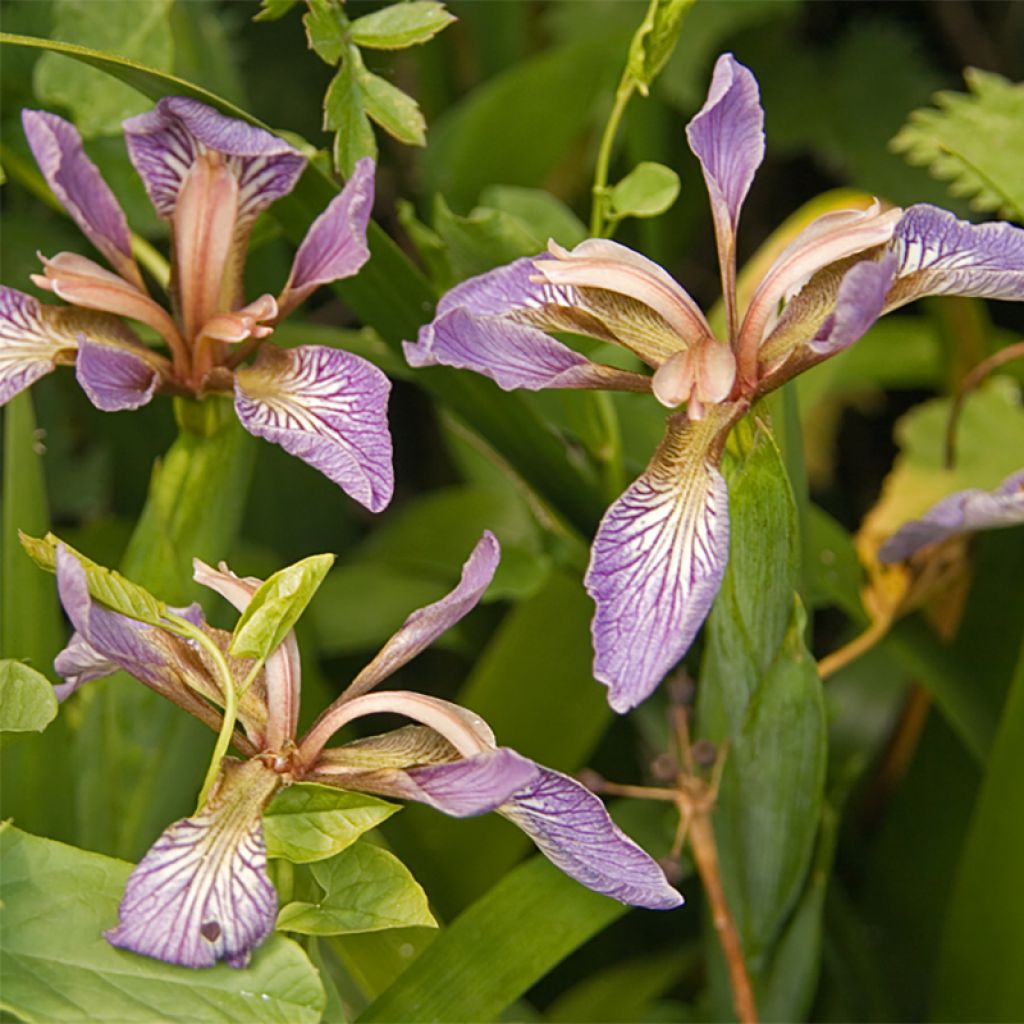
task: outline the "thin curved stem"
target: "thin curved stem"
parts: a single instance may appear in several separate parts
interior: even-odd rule
[[[605,237],[609,226],[607,214],[609,191],[607,184],[608,173],[613,145],[623,114],[637,86],[636,81],[626,69],[617,89],[614,103],[603,133],[597,157],[592,195],[593,200],[590,227],[591,236]]]
[[[892,625],[892,619],[888,617],[881,617],[873,620],[865,630],[847,644],[823,658],[817,664],[818,673],[823,681],[871,649],[886,636]]]

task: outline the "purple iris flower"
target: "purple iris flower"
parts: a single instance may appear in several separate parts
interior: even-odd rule
[[[225,759],[217,782],[198,813],[167,828],[129,876],[116,927],[105,934],[113,945],[187,967],[209,967],[222,959],[239,968],[274,928],[278,899],[267,874],[261,812],[277,791],[299,780],[421,802],[457,818],[497,811],[523,829],[554,864],[589,888],[629,904],[665,910],[683,902],[656,862],[614,825],[600,800],[579,782],[499,745],[487,724],[469,710],[433,697],[402,691],[370,692],[474,608],[494,575],[500,553],[496,538],[485,532],[465,564],[459,584],[438,602],[416,611],[301,739],[296,739],[301,672],[295,636],[290,632],[246,688],[254,664],[249,659],[227,658],[239,702],[234,746],[247,760]],[[91,597],[84,568],[76,556],[62,546],[57,549],[56,568],[60,598],[77,632],[55,663],[65,680],[78,683],[123,669],[217,730],[225,702],[223,677],[216,672],[207,647],[173,629],[143,624],[103,606]],[[244,611],[261,581],[195,562],[195,578]],[[337,747],[325,746],[339,728],[357,718],[382,713],[402,715],[416,724]],[[224,653],[231,635],[207,625],[195,604],[181,615]]]
[[[718,58],[706,102],[687,127],[688,142],[701,164],[712,205],[728,334],[718,339],[693,299],[662,267],[610,239],[589,239],[568,251],[551,242],[548,253],[519,260],[461,283],[442,297],[434,318],[404,350],[412,366],[441,364],[471,369],[490,377],[503,389],[591,388],[649,392],[670,411],[665,436],[645,471],[607,511],[597,532],[585,584],[597,607],[592,627],[595,677],[609,687],[610,706],[622,713],[644,700],[691,645],[719,590],[728,555],[728,494],[718,463],[729,431],[757,399],[858,340],[879,316],[923,295],[944,293],[1016,300],[1024,299],[1024,231],[1001,222],[975,227],[932,205],[915,205],[906,210],[872,207],[829,212],[813,222],[778,256],[741,311],[736,294],[735,239],[741,207],[764,155],[763,115],[755,76],[728,53]],[[597,364],[549,336],[551,332],[568,332],[622,345],[652,369],[648,375]]]
[[[281,349],[263,343],[289,313],[320,285],[354,275],[370,256],[365,237],[374,197],[373,161],[360,160],[349,182],[311,227],[299,249],[281,293],[245,300],[242,275],[250,231],[260,211],[291,191],[305,167],[306,157],[274,135],[185,97],[167,97],[152,110],[124,122],[128,153],[159,215],[170,224],[173,258],[170,311],[152,297],[133,255],[127,220],[116,198],[84,150],[78,131],[68,122],[46,111],[23,110],[23,126],[36,161],[54,194],[111,267],[67,251],[42,260],[44,270],[32,280],[65,301],[67,306],[48,305],[12,288],[0,287],[0,405],[60,364],[74,363],[78,380],[94,405],[105,411],[139,408],[158,391],[181,395],[231,394],[243,428],[309,463],[374,512],[387,506],[393,491],[392,451],[386,413],[390,382],[375,366],[352,354],[322,345]],[[158,337],[167,352],[143,344],[130,322],[141,324]]]
[[[975,488],[959,491],[939,501],[920,518],[907,523],[883,544],[878,553],[879,560],[885,563],[894,563],[912,558],[919,550],[964,533],[1007,527],[1024,523],[1024,469],[1009,476],[998,488],[990,492]]]

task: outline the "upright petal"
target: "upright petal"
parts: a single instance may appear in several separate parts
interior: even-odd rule
[[[1024,469],[1008,477],[993,493],[974,488],[958,492],[937,503],[922,518],[907,523],[882,545],[878,555],[880,561],[888,563],[906,560],[925,546],[935,544],[961,533],[1005,527],[1024,523]]]
[[[241,423],[250,433],[281,445],[286,451],[312,465],[371,511],[378,512],[389,503],[393,490],[392,446],[387,420],[387,406],[390,384],[386,376],[368,361],[345,351],[319,346],[301,346],[284,351],[267,344],[254,365],[237,370],[235,378],[235,406]]]
[[[896,281],[890,293],[887,308],[895,308],[923,295],[949,294],[1024,301],[1024,229],[1002,222],[975,225],[959,220],[952,214],[934,206],[919,204],[907,209],[896,228],[891,247],[897,259]]]
[[[354,172],[342,191],[312,224],[296,254],[288,280],[280,298],[281,316],[285,316],[319,286],[355,275],[370,257],[366,236],[374,199],[374,160],[364,157],[356,162]]]
[[[292,190],[306,163],[305,158],[291,146],[265,130],[224,115],[209,106],[191,98],[177,96],[161,98],[154,110],[126,120],[124,127],[129,155],[146,188],[152,202],[162,217],[171,218],[187,173],[200,154],[209,151],[222,154],[238,180],[239,221],[246,229],[264,208]]]
[[[30,386],[36,380],[52,371],[60,363],[72,363],[78,344],[78,335],[83,319],[83,313],[62,308],[42,305],[33,297],[11,288],[0,286],[0,405],[4,404],[16,394]]]
[[[709,611],[724,574],[728,551],[728,494],[717,464],[728,430],[743,411],[741,406],[720,405],[710,407],[705,418],[692,422],[681,416],[671,417],[665,437],[646,470],[606,512],[596,535],[584,584],[597,606],[592,625],[595,677],[610,688],[609,703],[622,714],[645,699],[689,647]]]
[[[670,909],[683,903],[683,897],[670,886],[658,864],[614,824],[600,800],[584,786],[563,774],[541,767],[535,779],[498,811],[527,833],[545,856],[564,872],[592,890],[628,904],[653,909]]]
[[[262,809],[280,785],[282,779],[257,760],[246,762],[229,761],[204,807],[194,817],[178,821],[165,830],[130,875],[119,909],[119,925],[104,935],[112,945],[183,967],[203,968],[225,959],[232,967],[245,967],[252,953],[272,932],[278,909],[277,894],[266,873],[266,851],[261,818]]]
[[[90,339],[84,333],[79,335],[79,349],[75,367],[78,381],[94,406],[104,411],[134,410],[148,403],[163,378],[162,367],[166,362],[140,345],[100,343]]]
[[[142,290],[143,280],[132,255],[130,234],[125,216],[115,196],[92,161],[86,156],[79,133],[69,122],[51,113],[27,109],[22,111],[22,122],[29,145],[44,177],[54,194],[83,232],[119,273]]]
[[[476,606],[492,580],[500,559],[500,546],[495,536],[486,530],[464,564],[459,582],[453,590],[436,602],[411,613],[403,624],[368,665],[358,674],[345,693],[350,698],[369,690],[410,661],[425,649],[438,637],[457,623]]]

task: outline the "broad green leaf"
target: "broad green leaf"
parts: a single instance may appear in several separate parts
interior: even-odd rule
[[[294,863],[306,863],[332,857],[348,847],[366,832],[374,828],[401,808],[366,794],[344,792],[335,788],[300,782],[278,794],[264,813],[263,822],[268,856],[288,859]]]
[[[408,145],[423,146],[426,141],[426,123],[417,103],[413,98],[383,78],[359,67],[358,80],[364,110],[369,117],[394,138]]]
[[[492,1021],[563,959],[626,912],[625,906],[585,888],[538,855],[513,870],[451,924],[358,1019],[360,1023],[418,1021],[453,1022]]]
[[[694,4],[694,0],[652,0],[644,19],[630,43],[627,67],[629,74],[639,83],[644,94],[667,62],[675,47],[686,15]]]
[[[233,632],[229,652],[236,657],[265,659],[277,648],[301,616],[336,559],[333,554],[311,556],[275,573],[260,585],[239,619]]]
[[[377,158],[377,148],[373,130],[364,107],[364,99],[359,78],[361,60],[356,49],[349,47],[344,56],[338,71],[328,87],[324,102],[324,128],[336,132],[334,146],[334,165],[345,176],[351,175],[357,161],[364,157]]]
[[[143,587],[115,571],[99,565],[69,546],[54,534],[49,533],[43,538],[35,538],[22,534],[21,541],[24,549],[40,568],[50,572],[56,572],[56,555],[58,547],[63,547],[78,560],[84,569],[90,595],[97,601],[127,617],[153,625],[162,625],[167,606]]]
[[[1024,889],[1020,882],[1020,866],[1024,851],[1024,818],[1014,810],[1019,804],[1020,784],[1024,767],[1024,646],[985,770],[984,780],[977,799],[946,914],[938,962],[934,973],[931,1019],[1013,1021],[1024,1017],[1024,978],[1018,968],[1024,936]]]
[[[4,659],[0,661],[0,732],[42,732],[57,715],[58,707],[52,684],[41,674],[21,662]]]
[[[676,172],[664,165],[652,162],[642,162],[613,187],[611,197],[613,214],[616,218],[631,217],[654,217],[666,212],[676,200],[680,189],[680,181]]]
[[[113,927],[131,865],[5,827],[0,835],[3,869],[0,882],[3,904],[1,1005],[21,1019],[36,1022],[99,1022],[148,1024],[152,1021],[209,1022],[316,1024],[326,1000],[318,976],[302,950],[292,941],[275,935],[256,952],[248,969],[236,970],[224,965],[198,972],[116,949],[102,939],[103,930]]]
[[[325,893],[316,903],[292,902],[281,909],[277,924],[277,929],[312,935],[329,935],[409,927],[437,927],[429,908],[426,895],[405,866],[392,853],[366,842],[358,842],[328,860],[315,863],[312,867],[313,876]]]
[[[723,585],[710,617],[698,698],[700,736],[730,745],[713,820],[726,896],[743,940],[744,952],[755,974],[764,965],[782,924],[803,888],[821,815],[826,753],[826,728],[820,680],[804,641],[805,615],[795,595],[799,576],[795,506],[778,450],[766,430],[745,421],[734,433],[734,455],[725,461],[730,493],[730,558]]]
[[[545,242],[550,238],[569,249],[587,238],[587,228],[569,206],[551,193],[542,189],[505,185],[489,185],[481,191],[480,202],[481,207],[497,209],[516,217],[531,229],[536,237]]]
[[[254,17],[253,21],[274,21],[279,19],[285,15],[294,7],[299,3],[299,0],[260,0],[260,10]]]
[[[173,0],[151,0],[143,5],[116,0],[55,0],[53,36],[102,50],[108,50],[168,72],[173,64],[173,45],[169,17]],[[34,74],[35,92],[42,103],[67,108],[85,137],[120,132],[122,119],[145,110],[148,105],[131,89],[111,83],[105,76],[55,53],[46,53],[37,63]]]
[[[1024,84],[1011,82],[997,74],[969,67],[964,73],[969,93],[942,91],[933,98],[937,108],[916,109],[891,143],[892,149],[903,154],[910,163],[927,166],[934,176],[948,182],[952,195],[970,198],[972,207],[979,210],[998,211],[1002,216],[1024,221],[1024,190],[1020,170],[1024,157],[1024,137],[1019,129],[1024,117]]]
[[[424,43],[457,19],[445,9],[444,4],[430,0],[411,0],[411,2],[393,3],[382,9],[356,19],[350,24],[349,35],[353,42],[360,46],[377,49],[400,49]]]
[[[341,5],[333,0],[309,0],[307,13],[302,17],[309,47],[326,63],[333,66],[338,63],[345,49],[345,30]]]

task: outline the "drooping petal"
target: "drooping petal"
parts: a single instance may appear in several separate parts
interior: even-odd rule
[[[1008,477],[995,491],[989,492],[978,489],[970,489],[958,492],[937,503],[921,518],[905,524],[880,549],[878,555],[880,561],[889,563],[906,560],[925,546],[935,544],[961,533],[1013,526],[1024,522],[1024,469]]]
[[[388,505],[393,491],[392,445],[387,420],[387,406],[390,384],[386,376],[369,362],[348,352],[320,346],[300,346],[286,351],[265,345],[254,365],[237,370],[235,378],[235,407],[242,425],[251,433],[280,445],[288,452],[313,466],[374,513]]]
[[[545,856],[560,869],[590,889],[627,904],[654,909],[669,909],[681,905],[683,898],[668,882],[662,870],[654,860],[614,824],[600,800],[584,786],[563,774],[541,767],[536,778],[498,811],[527,833]]]
[[[355,275],[370,257],[366,236],[374,199],[374,161],[366,157],[357,161],[352,175],[342,191],[312,224],[296,254],[288,280],[280,297],[281,317],[285,316],[319,286]]]
[[[686,132],[690,147],[700,162],[711,199],[716,225],[721,221],[734,233],[742,205],[764,156],[764,113],[760,103],[758,83],[750,70],[736,61],[731,53],[721,54],[716,62],[707,98],[702,108],[687,125]]]
[[[267,659],[264,674],[265,678],[267,715],[265,743],[269,749],[278,750],[287,738],[294,738],[297,725],[301,691],[301,658],[294,631],[289,631],[282,642]],[[254,577],[239,577],[223,562],[215,569],[198,559],[193,559],[193,579],[224,597],[240,612],[244,612],[262,581]]]
[[[261,818],[262,809],[282,783],[280,778],[256,760],[243,763],[228,761],[205,806],[193,817],[179,821],[164,831],[131,874],[119,910],[119,925],[104,935],[112,945],[173,964],[194,968],[212,967],[220,959],[237,968],[245,967],[252,953],[272,932],[278,909],[277,894],[266,873],[266,851]]]
[[[595,677],[609,687],[609,704],[621,714],[643,701],[686,652],[707,615],[722,580],[728,553],[728,495],[716,462],[729,429],[742,410],[729,404],[709,407],[705,418],[692,422],[681,416],[671,417],[666,435],[646,470],[606,512],[595,538],[584,586],[597,605],[592,625]]]
[[[134,410],[148,403],[163,378],[155,356],[141,346],[106,344],[96,342],[81,333],[75,368],[78,381],[94,406],[104,411]]]
[[[480,815],[495,810],[536,779],[540,769],[535,763],[510,749],[502,747],[448,763],[424,766],[405,771],[393,769],[359,776],[351,784],[357,789],[424,803],[450,816],[461,818]]]
[[[809,343],[810,350],[819,355],[826,356],[835,354],[860,339],[881,314],[887,292],[895,271],[895,260],[889,253],[877,261],[862,261],[849,270],[844,276],[839,289],[834,310],[829,315]]]
[[[52,370],[61,362],[70,363],[74,358],[81,315],[76,311],[41,305],[34,297],[5,286],[0,286],[0,406]]]
[[[125,216],[115,196],[92,161],[85,155],[81,137],[75,127],[67,121],[48,112],[25,109],[22,113],[22,123],[31,150],[48,185],[82,231],[107,259],[119,274],[142,290],[145,286],[132,254],[130,234]]]
[[[58,547],[56,555],[56,572],[60,600],[77,633],[78,642],[84,641],[101,658],[134,677],[215,729],[219,726],[220,716],[212,706],[195,694],[216,692],[216,687],[208,678],[208,672],[192,647],[181,638],[123,616],[95,602],[89,594],[85,571],[77,558],[62,547]],[[69,670],[73,674],[67,681],[82,683],[81,673],[85,667],[81,649],[76,647],[66,658],[63,651],[55,663],[55,668]],[[92,661],[91,672],[98,672],[98,662]]]
[[[924,203],[908,208],[896,227],[891,246],[897,260],[896,281],[890,292],[887,308],[893,309],[923,295],[949,294],[1024,301],[1024,229],[1003,222],[975,225],[958,219],[947,211]]]
[[[124,127],[129,155],[158,213],[165,218],[171,218],[187,173],[200,154],[209,151],[222,154],[238,180],[239,223],[247,229],[263,209],[292,190],[307,161],[299,152],[279,138],[262,129],[222,114],[205,104],[187,97],[175,96],[162,98],[153,110],[126,120]]]
[[[412,612],[374,658],[356,677],[346,692],[349,697],[368,691],[410,661],[430,645],[438,637],[453,626],[475,607],[491,582],[500,560],[500,546],[495,536],[486,530],[464,564],[459,582],[452,591],[436,602]]]

